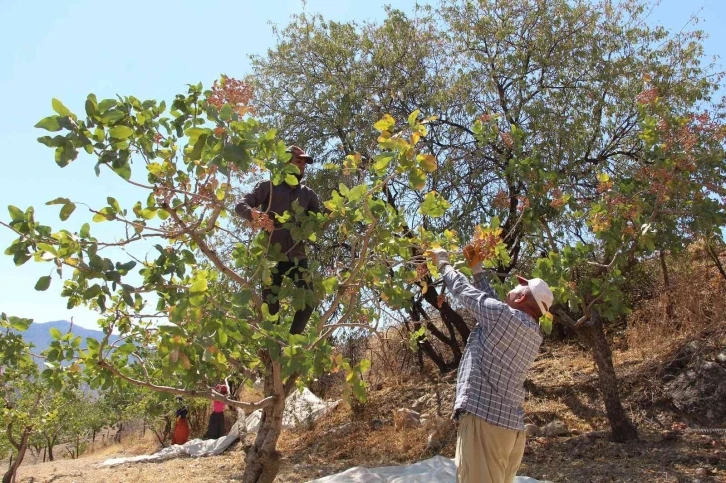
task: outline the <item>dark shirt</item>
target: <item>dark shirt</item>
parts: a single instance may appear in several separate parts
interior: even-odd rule
[[[275,186],[269,181],[264,181],[257,184],[253,190],[244,196],[241,202],[236,205],[235,212],[250,222],[252,218],[251,209],[258,209],[263,212],[267,212],[270,217],[274,222],[274,229],[269,238],[271,244],[279,244],[282,252],[291,261],[295,259],[301,260],[306,258],[305,245],[301,242],[295,243],[289,230],[285,228],[275,219],[275,215],[281,215],[286,211],[293,212],[292,205],[296,199],[306,214],[312,212],[317,213],[321,211],[319,199],[315,192],[310,188],[303,184],[292,187],[285,183]]]
[[[176,410],[176,416],[182,418],[187,418],[188,414],[188,411],[186,407],[184,406]]]

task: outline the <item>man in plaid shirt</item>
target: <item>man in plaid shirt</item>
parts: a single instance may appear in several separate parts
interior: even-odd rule
[[[451,266],[447,252],[442,249],[431,250],[430,256],[438,268],[449,291],[458,301],[475,315],[477,323],[470,335],[458,370],[456,399],[454,413],[459,422],[456,453],[457,483],[508,483],[513,481],[521,462],[525,446],[524,418],[523,403],[525,394],[523,384],[527,372],[537,355],[542,339],[538,319],[548,312],[554,298],[548,286],[543,280],[518,277],[520,285],[508,293],[503,302],[498,300],[493,290],[487,282],[481,266],[481,258],[473,247],[467,246],[464,252],[467,263],[473,272],[474,284],[470,283],[467,277]]]

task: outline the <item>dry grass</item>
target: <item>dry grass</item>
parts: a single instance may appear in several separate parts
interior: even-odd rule
[[[656,297],[643,303],[629,316],[626,338],[631,354],[644,357],[649,354],[669,352],[687,340],[703,336],[708,331],[720,331],[726,323],[726,281],[709,261],[695,262],[687,255],[669,261],[669,287],[661,287]],[[663,276],[659,269],[659,277]]]
[[[670,290],[642,303],[628,319],[625,330],[609,333],[614,342],[613,356],[624,407],[640,430],[641,440],[625,444],[611,443],[603,433],[608,427],[604,406],[600,398],[596,370],[591,354],[576,343],[545,343],[527,378],[526,420],[541,426],[556,419],[564,421],[572,433],[570,437],[529,439],[520,474],[559,482],[692,482],[699,467],[708,473],[701,482],[726,481],[726,438],[687,434],[665,438],[662,431],[685,417],[661,401],[665,401],[662,374],[687,342],[698,338],[704,351],[726,347],[726,284],[711,267],[672,260]],[[434,372],[419,375],[414,359],[400,351],[406,340],[397,332],[363,347],[363,355],[374,359],[368,402],[352,407],[341,406],[309,428],[283,432],[278,446],[284,458],[277,482],[300,483],[355,466],[379,466],[410,463],[439,454],[452,457],[455,449],[455,426],[449,422],[455,391],[454,373],[442,378]],[[65,460],[21,467],[20,483],[96,481],[113,482],[154,482],[182,478],[189,483],[238,481],[244,467],[242,444],[217,457],[173,460],[157,464],[142,464],[103,469],[95,466],[106,458],[152,452],[157,448],[152,433],[143,438],[125,440],[123,445],[113,445],[78,460]],[[391,422],[393,410],[411,406],[415,400],[426,394],[433,395],[422,412],[429,415],[429,422],[417,428],[396,430]],[[426,448],[430,433],[441,430],[442,444],[434,451]],[[673,319],[667,317],[668,301],[674,305]],[[253,398],[260,395],[248,388],[243,396]]]

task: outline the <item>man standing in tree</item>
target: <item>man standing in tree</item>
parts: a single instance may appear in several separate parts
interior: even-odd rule
[[[442,275],[445,284],[452,295],[475,315],[477,323],[470,335],[457,374],[457,393],[453,416],[459,423],[456,453],[457,483],[509,483],[513,481],[521,462],[525,446],[524,418],[523,403],[525,394],[523,381],[538,352],[542,339],[538,319],[549,311],[554,299],[552,292],[544,281],[537,278],[528,280],[518,276],[520,285],[508,293],[503,302],[498,299],[486,279],[481,266],[481,254],[470,245],[463,250],[468,266],[472,269],[474,281],[472,286],[466,276],[451,266],[447,252],[441,248],[430,251],[430,257]]]
[[[297,286],[312,291],[312,287],[307,278],[308,264],[304,242],[293,240],[290,230],[286,229],[276,219],[276,215],[283,215],[286,211],[294,213],[293,203],[296,202],[305,214],[321,212],[320,202],[316,193],[309,187],[301,183],[307,165],[313,163],[313,158],[298,146],[290,146],[286,151],[292,155],[289,162],[298,168],[299,172],[296,176],[299,184],[292,186],[284,182],[276,186],[269,180],[258,183],[252,191],[244,196],[241,202],[235,206],[235,212],[250,222],[267,221],[270,245],[278,244],[281,252],[287,259],[278,263],[272,274],[271,284],[262,289],[263,301],[268,303],[270,314],[275,315],[279,310],[278,294],[284,277],[291,279]],[[315,307],[306,302],[305,307],[296,311],[290,330],[291,335],[302,333]]]

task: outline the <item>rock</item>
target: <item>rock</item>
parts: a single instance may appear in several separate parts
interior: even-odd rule
[[[723,350],[723,351],[716,356],[716,358],[719,362],[726,363],[726,349]]]
[[[381,429],[385,425],[385,421],[380,419],[374,419],[369,422],[369,425],[371,429],[376,430]]]
[[[726,384],[722,381],[726,381],[726,368],[717,362],[709,361],[703,361],[691,365],[664,386],[666,391],[675,407],[697,421],[706,425],[717,425],[726,418],[726,407],[723,403],[726,398]]]
[[[563,421],[556,420],[549,423],[542,428],[543,435],[550,437],[561,436],[566,436],[570,434],[569,430]]]
[[[424,407],[428,401],[428,395],[424,395],[416,400],[410,408],[414,411],[421,412],[421,411]]]
[[[439,417],[434,417],[429,421],[432,421],[434,425],[434,430],[429,433],[426,447],[428,451],[437,452],[441,450],[447,443],[447,442],[452,440],[456,432],[455,424],[452,420]]]
[[[333,428],[327,431],[322,435],[325,437],[335,437],[340,436],[347,432],[352,425],[353,424],[349,422],[335,428]]]
[[[402,408],[393,412],[394,427],[397,430],[405,428],[416,427],[421,424],[420,419],[420,413],[406,408]]]
[[[700,467],[696,469],[695,472],[696,477],[701,478],[705,478],[709,476],[709,473],[707,469],[702,467]]]
[[[432,432],[428,435],[427,444],[426,446],[427,450],[434,453],[439,451],[445,446],[447,442],[446,432],[441,428]]]
[[[524,428],[525,434],[526,432],[527,437],[536,437],[540,435],[540,429],[537,425],[533,424],[525,424]]]

